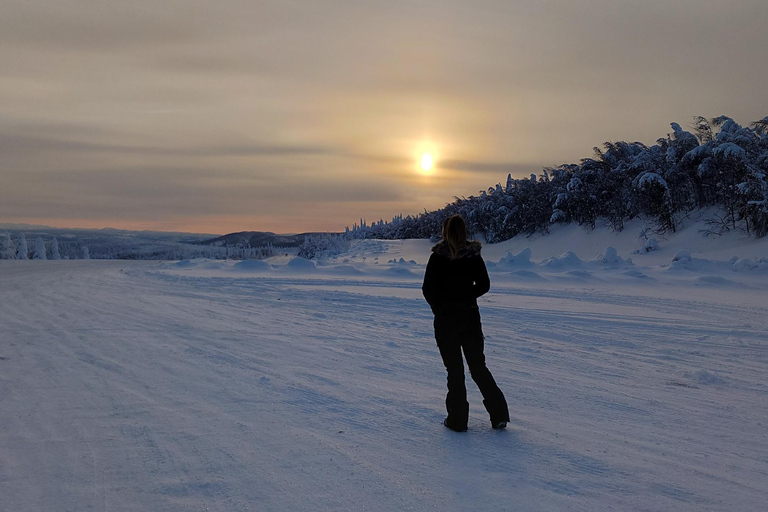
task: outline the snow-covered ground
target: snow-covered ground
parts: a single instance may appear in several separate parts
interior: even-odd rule
[[[619,234],[563,226],[547,237],[517,239],[483,249],[491,270],[492,291],[481,300],[488,364],[508,399],[512,420],[507,431],[492,431],[476,388],[469,383],[470,431],[458,435],[442,426],[445,375],[432,334],[432,316],[419,290],[430,244],[426,241],[358,241],[349,253],[319,264],[284,256],[261,262],[0,261],[0,511],[295,511],[299,510],[582,511],[763,511],[768,501],[768,320],[768,240],[746,240],[734,234],[714,240],[700,238],[694,225],[659,243],[658,251],[638,254],[637,225]]]

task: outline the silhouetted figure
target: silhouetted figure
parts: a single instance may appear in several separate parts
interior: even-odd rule
[[[467,400],[462,349],[472,378],[482,393],[485,407],[490,415],[491,424],[494,429],[504,429],[510,418],[505,398],[485,364],[484,341],[477,299],[490,290],[490,280],[482,257],[480,242],[467,240],[465,223],[460,216],[455,215],[446,219],[443,225],[443,240],[434,246],[427,266],[422,289],[425,298],[430,305],[435,316],[434,324],[436,341],[447,372],[447,392],[446,403],[448,415],[443,424],[453,430],[462,432],[467,430],[469,407]]]

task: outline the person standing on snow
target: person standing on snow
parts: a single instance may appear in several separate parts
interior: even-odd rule
[[[467,241],[466,227],[462,218],[455,214],[444,221],[442,233],[443,240],[434,246],[426,269],[422,291],[435,316],[434,323],[436,341],[447,372],[447,389],[446,406],[448,414],[443,423],[449,429],[459,432],[467,431],[469,408],[465,383],[462,349],[472,378],[483,395],[483,403],[490,416],[491,424],[494,429],[504,429],[509,421],[508,407],[504,396],[485,364],[484,341],[477,299],[490,290],[490,280],[481,254],[481,243],[477,241]]]

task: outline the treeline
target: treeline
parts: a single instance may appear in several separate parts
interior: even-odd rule
[[[30,246],[27,241],[24,233],[20,233],[15,241],[11,238],[10,233],[5,233],[0,236],[0,258],[5,260],[12,259],[27,260],[31,259],[40,260],[52,259],[52,260],[84,258],[89,259],[88,247],[80,247],[76,257],[65,243],[61,248],[55,236],[48,244],[42,237],[37,237],[34,241],[34,245]]]
[[[723,213],[709,220],[711,232],[719,234],[737,229],[758,237],[766,236],[768,229],[768,116],[744,128],[729,117],[722,116],[710,120],[695,117],[691,132],[684,130],[676,123],[671,124],[672,132],[651,147],[639,142],[609,142],[579,163],[544,169],[539,176],[533,175],[528,179],[514,179],[509,174],[505,185],[498,184],[475,196],[458,198],[442,209],[413,216],[397,216],[391,222],[379,221],[369,225],[364,222],[347,229],[347,238],[432,238],[439,236],[443,219],[452,214],[462,214],[473,236],[481,235],[490,243],[509,239],[517,235],[544,232],[554,223],[576,223],[591,228],[604,221],[619,232],[626,222],[637,217],[652,219],[659,231],[675,231],[681,215],[697,209],[715,207]]]
[[[0,234],[0,260],[120,259],[125,260],[175,260],[201,258],[218,259],[264,259],[279,253],[285,253],[285,249],[269,245],[258,247],[252,247],[247,244],[216,246],[141,238],[136,236],[127,236],[119,234],[84,234],[82,240],[75,238],[60,242],[55,236],[50,238],[44,235],[35,237],[32,243],[28,242],[25,233],[18,233],[15,239],[7,232]],[[85,240],[89,245],[83,245]]]

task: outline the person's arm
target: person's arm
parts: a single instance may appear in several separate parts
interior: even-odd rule
[[[474,283],[472,288],[473,294],[475,299],[487,293],[490,289],[490,279],[484,261],[480,256],[472,257],[477,260],[474,266]]]
[[[426,268],[422,289],[423,294],[426,300],[433,308],[437,305],[440,296],[438,276],[437,275],[435,259],[435,254],[431,255]]]

